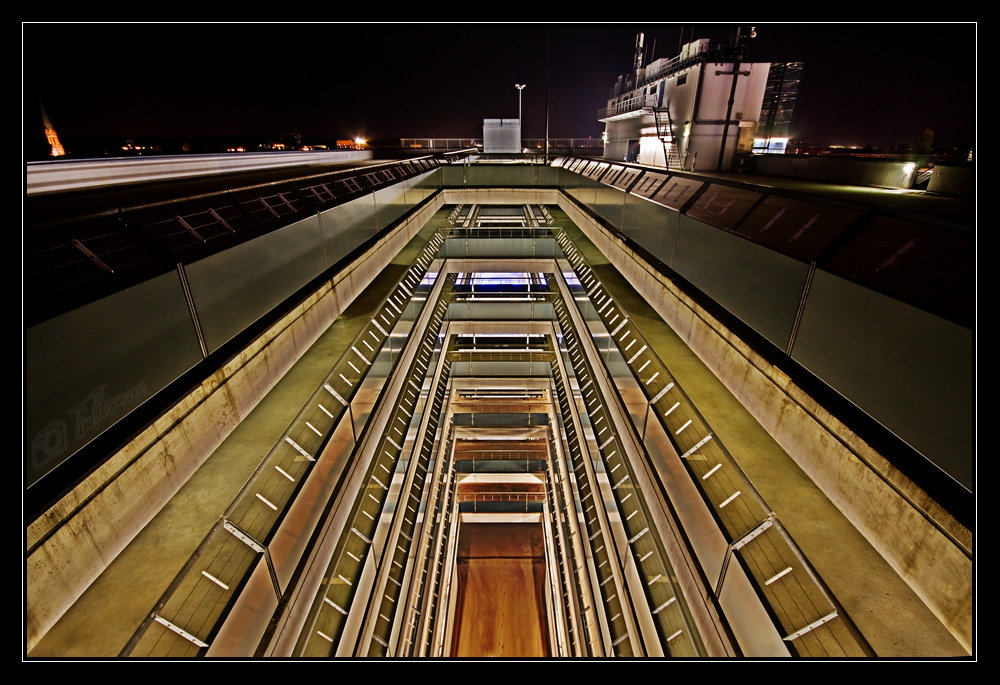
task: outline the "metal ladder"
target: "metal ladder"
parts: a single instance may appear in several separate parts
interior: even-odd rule
[[[682,161],[678,152],[677,139],[675,131],[670,115],[669,106],[663,107],[654,107],[653,112],[657,131],[657,135],[663,146],[666,168],[678,170],[682,170]]]

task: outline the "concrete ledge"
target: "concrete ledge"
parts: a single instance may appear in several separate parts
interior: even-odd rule
[[[560,206],[596,246],[704,362],[904,580],[971,654],[972,636],[972,569],[970,533],[874,450],[759,355],[593,219],[570,202],[562,202]]]
[[[335,319],[390,262],[444,202],[439,194],[437,200],[422,207],[342,272],[326,283],[173,407],[26,529],[26,650],[30,651],[52,626],[181,487]]]

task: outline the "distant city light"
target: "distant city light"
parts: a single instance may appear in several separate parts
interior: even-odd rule
[[[135,145],[132,140],[127,140],[125,145],[120,148],[124,151],[137,152],[141,154],[143,150],[148,149],[148,146]]]
[[[358,136],[353,139],[349,139],[337,140],[336,144],[336,148],[341,149],[353,149],[358,150],[366,148],[367,142],[365,138],[361,136]]]

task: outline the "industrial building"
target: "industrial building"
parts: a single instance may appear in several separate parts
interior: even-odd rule
[[[604,156],[609,159],[682,170],[716,171],[732,169],[739,155],[784,151],[803,67],[801,63],[770,64],[746,62],[746,44],[751,35],[752,27],[743,27],[730,45],[712,45],[707,38],[684,44],[677,56],[644,63],[643,33],[638,35],[633,72],[619,78],[598,118],[606,124]]]

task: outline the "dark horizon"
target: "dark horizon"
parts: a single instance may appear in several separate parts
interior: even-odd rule
[[[435,137],[481,138],[483,118],[518,117],[518,93],[513,84],[522,82],[524,138],[545,138],[546,42],[550,43],[549,137],[600,137],[604,127],[596,117],[617,77],[631,72],[636,33],[644,32],[648,61],[676,55],[680,44],[699,37],[723,42],[736,32],[736,23],[698,26],[621,24],[603,25],[481,24],[22,24],[22,92],[25,147],[40,134],[42,105],[64,143],[89,137],[178,140],[238,136],[278,139],[297,132],[304,139]],[[793,138],[812,142],[848,145],[910,143],[929,127],[936,141],[972,146],[976,128],[976,23],[956,24],[759,24],[747,50],[750,62],[805,61],[802,86],[793,121]]]

